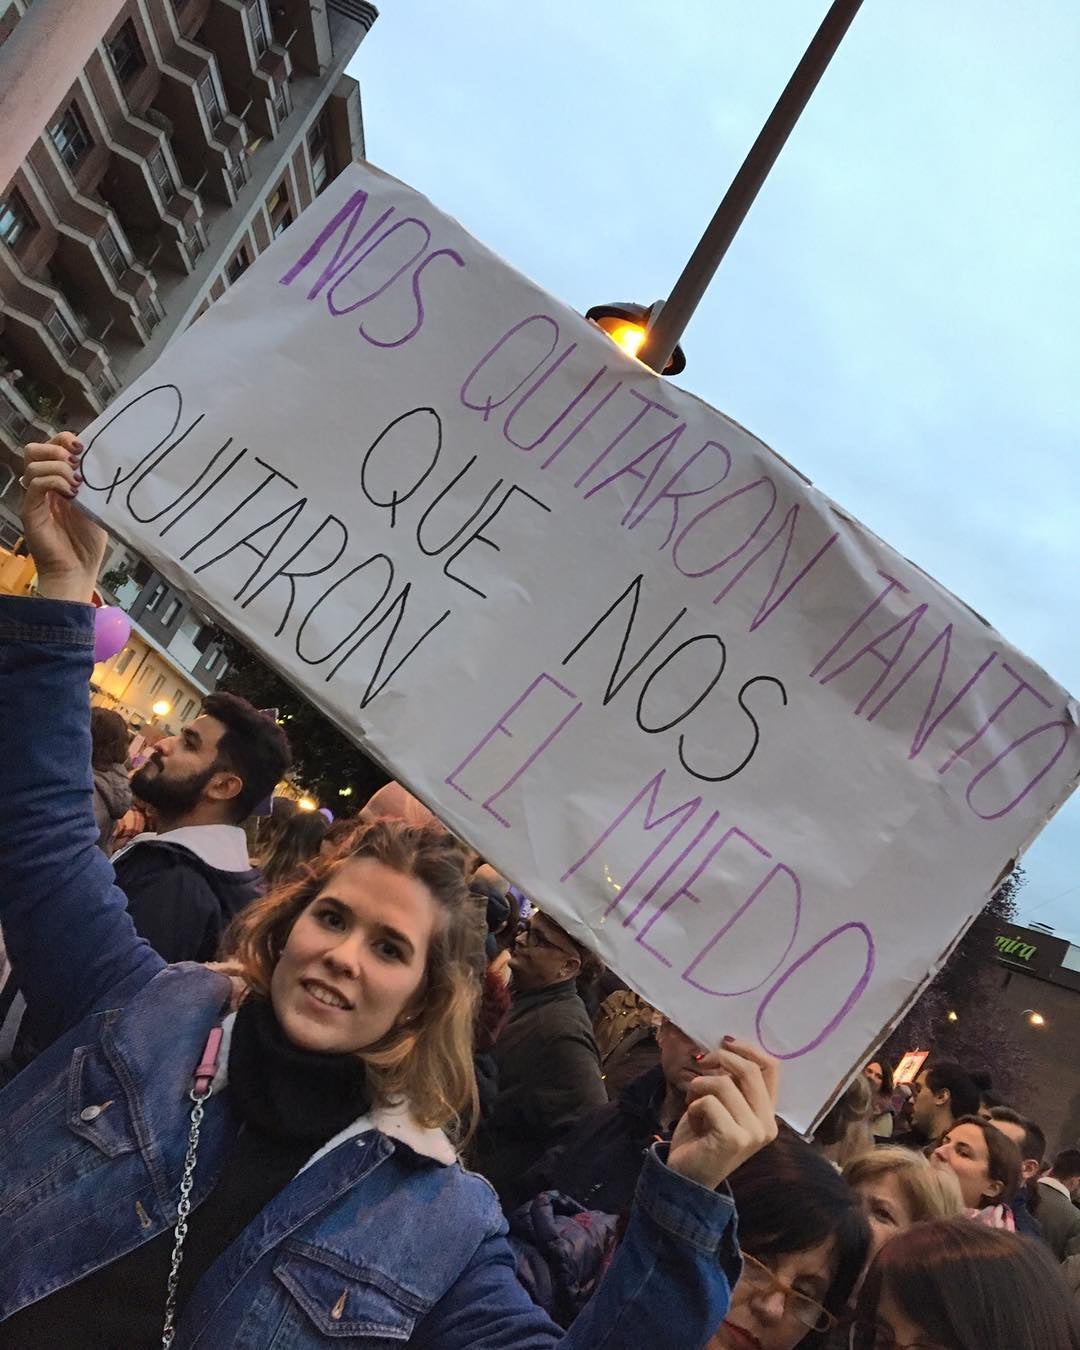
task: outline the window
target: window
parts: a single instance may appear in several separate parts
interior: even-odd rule
[[[148,697],[153,698],[161,689],[165,682],[165,675],[159,675],[155,680],[148,693]]]
[[[291,110],[291,105],[288,84],[283,82],[273,103],[278,126],[286,120]]]
[[[222,123],[224,114],[222,110],[212,72],[208,70],[198,79],[198,89],[201,101],[212,129],[216,129]]]
[[[152,332],[161,320],[161,316],[153,296],[149,296],[140,308],[140,316],[148,332]]]
[[[270,220],[272,235],[277,238],[292,222],[293,218],[287,184],[284,178],[266,203],[266,207]]]
[[[107,228],[98,242],[103,256],[115,280],[120,281],[127,268],[127,263],[116,235],[111,228]]]
[[[158,148],[151,156],[148,162],[151,174],[166,204],[170,203],[176,192],[176,185],[171,171],[162,150]]]
[[[183,712],[180,717],[180,722],[186,722],[190,720],[195,710],[195,704],[194,700],[188,699],[185,704]]]
[[[204,626],[193,640],[193,644],[200,653],[205,653],[207,649],[213,641],[215,637],[215,630],[209,626]]]
[[[107,374],[103,374],[94,387],[96,395],[103,403],[107,403],[112,397],[115,391],[111,379]]]
[[[166,626],[174,622],[182,607],[179,599],[173,598],[166,608],[161,618],[161,623]]]
[[[246,7],[246,14],[256,54],[259,58],[266,53],[269,43],[267,29],[264,15],[261,0],[248,0]]]
[[[79,340],[71,326],[58,310],[54,310],[47,323],[47,328],[50,334],[65,353],[70,356],[78,349]]]
[[[242,154],[237,157],[236,163],[232,165],[229,171],[231,181],[235,191],[239,193],[247,181],[246,162],[245,158]]]
[[[205,659],[204,670],[207,675],[212,675],[222,654],[220,649],[216,649]]]
[[[146,612],[154,613],[165,596],[167,588],[164,583],[159,583],[155,588],[145,606]]]
[[[227,279],[231,284],[235,284],[252,263],[246,245],[241,245],[229,263],[226,270]]]
[[[14,247],[23,236],[36,228],[36,223],[21,195],[17,190],[13,190],[7,197],[0,201],[0,236],[10,247]]]
[[[65,164],[70,168],[74,168],[91,147],[93,143],[82,116],[75,103],[71,103],[49,130],[49,136]]]
[[[146,65],[133,21],[129,18],[106,44],[114,70],[121,84],[125,84]]]
[[[134,656],[134,648],[126,647],[120,654],[116,661],[114,669],[116,674],[123,674],[130,664]]]

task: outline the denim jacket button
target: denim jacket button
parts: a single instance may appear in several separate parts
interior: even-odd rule
[[[80,1120],[86,1123],[94,1122],[102,1113],[103,1108],[98,1105],[93,1105],[85,1108],[80,1112]]]

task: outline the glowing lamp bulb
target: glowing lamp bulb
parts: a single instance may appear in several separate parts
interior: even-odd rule
[[[612,340],[630,355],[636,357],[644,343],[647,334],[645,328],[633,324],[625,323],[615,327],[610,334]]]
[[[159,700],[152,705],[152,712],[155,717],[165,717],[171,710],[171,704],[166,700]]]
[[[317,803],[309,797],[305,796],[300,798],[297,804],[299,809],[306,812],[312,812],[316,810]]]
[[[1035,1027],[1040,1027],[1045,1025],[1046,1018],[1039,1012],[1034,1010],[1029,1013],[1028,1020],[1029,1024]]]
[[[947,1021],[954,1023],[959,1020],[958,1015],[954,1010],[950,1010],[947,1014]]]

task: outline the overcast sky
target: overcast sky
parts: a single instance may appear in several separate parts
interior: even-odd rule
[[[1065,0],[867,0],[686,333],[688,368],[680,382],[753,431],[879,534],[960,596],[1072,692],[1080,696],[1080,486],[1076,444],[1080,418],[1079,104],[1074,66],[1080,47],[1080,5]],[[756,6],[730,0],[542,0],[380,0],[381,15],[351,68],[362,84],[370,160],[425,193],[520,270],[581,311],[599,300],[665,296],[825,11],[828,0],[772,0]],[[1077,793],[1028,853],[1021,911],[1080,943],[1080,800]]]

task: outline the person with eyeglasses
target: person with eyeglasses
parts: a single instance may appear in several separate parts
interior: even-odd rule
[[[849,1350],[1080,1350],[1080,1309],[1045,1244],[999,1229],[991,1229],[961,1217],[919,1223],[894,1237],[878,1253],[860,1290],[856,1316],[849,1329]]]
[[[546,913],[536,912],[515,947],[510,961],[512,1002],[509,1019],[494,1047],[499,1086],[493,1106],[480,1125],[472,1165],[491,1182],[505,1204],[522,1175],[583,1116],[608,1101],[589,1015],[577,987],[578,978],[590,978],[602,969],[598,960]]]
[[[811,1146],[786,1129],[777,1138],[730,1176],[729,1183],[736,1201],[744,1269],[734,1289],[728,1314],[708,1344],[708,1350],[819,1350],[832,1341],[870,1251],[870,1232],[860,1201],[832,1165]]]

